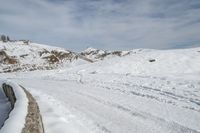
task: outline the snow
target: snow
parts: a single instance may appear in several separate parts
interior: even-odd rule
[[[199,88],[200,86],[199,81],[191,80],[181,81],[168,78],[156,77],[144,77],[120,75],[91,74],[95,76],[88,75],[84,75],[81,83],[75,80],[68,80],[64,78],[60,79],[49,77],[44,79],[36,76],[36,71],[34,79],[29,76],[21,79],[12,79],[28,88],[38,101],[40,105],[45,127],[48,133],[52,133],[56,131],[65,132],[65,130],[76,132],[145,132],[181,132],[199,132],[200,109],[199,105],[195,103],[199,101]]]
[[[5,74],[1,74],[0,77],[6,78],[22,85],[31,92],[39,104],[44,123],[45,131],[48,133],[62,132],[85,133],[103,132],[104,133],[147,133],[200,133],[200,52],[200,48],[193,48],[191,49],[167,50],[135,49],[130,51],[130,54],[122,57],[115,57],[109,58],[93,63],[85,63],[81,61],[73,64],[69,67],[65,67],[55,70],[46,71],[18,72]],[[150,62],[149,59],[155,59],[155,62]]]
[[[102,60],[106,58],[108,58],[106,59],[118,56],[123,56],[128,55],[130,51],[111,51],[103,50],[95,49],[90,47],[85,50],[81,52],[81,56],[82,55],[87,58],[91,60],[96,61]],[[119,54],[121,55],[118,55]]]
[[[62,49],[64,48],[53,47],[45,45],[35,43],[31,43],[28,45],[21,43],[23,42],[18,41],[17,42],[13,42],[1,43],[0,41],[0,49],[5,50],[8,55],[10,56],[14,56],[18,59],[20,59],[20,63],[25,64],[41,64],[46,63],[42,57],[40,57],[39,52],[41,52],[45,50],[52,51],[52,50],[56,50],[60,51],[69,52],[69,51]],[[24,57],[25,58],[19,57],[22,55],[28,55]],[[48,54],[49,53],[45,54],[42,56],[48,55]]]
[[[5,122],[3,126],[0,131],[0,133],[13,133],[13,132],[17,133],[21,133],[21,132],[23,128],[25,123],[25,119],[27,114],[28,100],[25,93],[24,92],[20,86],[15,83],[7,80],[6,81],[2,81],[2,83],[5,83],[10,85],[11,86],[12,86],[14,93],[15,91],[16,100],[17,98],[15,105],[14,104],[14,109],[10,112],[9,117]]]
[[[94,51],[95,51],[99,50],[91,47],[89,47],[82,52],[86,53],[90,53]]]
[[[32,50],[34,50],[38,51],[43,49],[37,49],[37,47],[21,44],[11,43],[10,43],[3,43],[0,45],[2,48],[0,48],[0,49],[4,49],[3,48],[6,49],[6,53],[11,56],[15,56],[19,58],[20,58],[20,55],[28,55],[24,57],[26,58],[22,58],[21,61],[20,59],[21,63],[25,64],[29,63],[33,64],[38,63],[45,63],[40,59],[38,58],[38,60],[35,60],[36,57],[38,57],[40,56],[36,53],[33,53]]]
[[[190,73],[197,73],[199,72],[200,64],[199,58],[200,52],[200,48],[192,48],[194,49],[170,50],[143,50],[138,52],[138,50],[132,50],[131,55],[128,55],[122,58],[120,57],[115,57],[110,59],[106,59],[101,62],[98,62],[93,65],[88,64],[86,68],[84,65],[83,69],[88,72],[96,71],[100,73],[118,73],[123,74],[127,73],[138,74],[143,74],[147,75],[152,74],[161,74],[165,75],[167,74]],[[155,62],[149,62],[150,59],[155,59]]]

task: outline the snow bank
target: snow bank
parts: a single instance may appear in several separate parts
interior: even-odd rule
[[[16,99],[17,99],[14,106],[13,110],[10,112],[9,117],[5,122],[3,127],[1,128],[0,133],[21,133],[22,130],[25,124],[25,120],[27,113],[28,100],[25,93],[21,87],[14,83],[10,81],[4,81],[1,83],[4,83],[11,86],[12,87],[15,94]]]

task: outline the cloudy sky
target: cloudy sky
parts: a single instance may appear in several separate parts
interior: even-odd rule
[[[10,35],[11,38],[18,39],[29,39],[35,42],[58,46],[78,51],[82,50],[88,47],[92,47],[106,49],[121,49],[144,48],[152,48],[161,49],[178,48],[193,47],[200,46],[200,0],[0,0],[0,34]]]

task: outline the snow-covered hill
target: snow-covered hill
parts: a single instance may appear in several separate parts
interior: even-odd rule
[[[15,59],[23,64],[47,64],[56,65],[48,62],[44,57],[54,54],[52,51],[56,50],[64,53],[71,52],[71,63],[68,59],[59,60],[59,62],[68,62],[68,65],[63,65],[52,70],[45,70],[9,73],[1,73],[0,78],[9,79],[21,84],[31,92],[39,104],[45,128],[45,132],[49,133],[60,132],[65,133],[69,132],[86,133],[90,132],[95,133],[170,133],[200,133],[200,48],[168,50],[136,49],[128,51],[118,51],[116,52],[100,50],[90,48],[84,51],[79,54],[62,49],[35,44],[24,45],[20,44],[19,47],[4,43],[0,46],[8,54],[10,58]],[[26,58],[20,57],[22,51],[27,54]],[[40,51],[49,51],[39,55]],[[8,66],[5,61],[3,65]],[[77,60],[73,58],[78,56]],[[34,51],[38,51],[36,55]],[[67,67],[69,65],[72,67]]]
[[[116,56],[108,59],[104,59],[103,61],[95,63],[92,65],[87,65],[87,67],[83,66],[78,67],[77,70],[84,69],[84,72],[93,73],[110,73],[131,74],[161,74],[165,75],[167,74],[171,74],[196,73],[200,73],[200,48],[190,48],[192,49],[187,49],[167,50],[163,50],[141,49],[137,49],[128,51],[128,55],[124,56],[125,57]]]
[[[78,53],[62,48],[33,43],[25,41],[12,41],[4,42],[0,41],[0,73],[5,72],[27,71],[40,70],[47,70],[54,69],[58,68],[62,66],[68,66],[76,64],[80,64],[80,62],[85,63],[91,63],[97,61],[102,60],[106,58],[117,56],[123,56],[129,54],[129,52],[127,51],[113,51],[115,52],[92,49],[88,49],[80,53]]]
[[[73,69],[73,71],[82,71],[86,73],[107,73],[130,74],[169,74],[195,73],[199,73],[200,63],[200,48],[181,49],[171,50],[164,50],[142,49],[135,49],[127,51],[112,51],[100,50],[92,48],[89,48],[79,53],[73,52],[62,48],[39,44],[33,43],[24,43],[23,41],[7,42],[0,42],[0,73],[5,72],[25,71],[42,70],[47,70],[59,68],[59,69],[66,68],[70,70]],[[71,69],[67,66],[74,66]],[[77,64],[83,64],[78,66]]]
[[[1,42],[0,40],[0,61],[1,63],[0,68],[0,72],[6,72],[21,71],[25,71],[49,69],[54,69],[58,67],[60,65],[64,63],[68,63],[77,59],[78,59],[78,54],[71,52],[73,51],[66,50],[62,48],[55,47],[44,45],[33,43],[29,43],[29,44],[22,42],[24,41],[5,42]]]
[[[117,57],[127,56],[126,55],[130,54],[130,51],[113,51],[101,50],[93,48],[89,47],[91,48],[88,48],[80,53],[82,55],[85,57],[94,61],[104,60],[105,59],[114,57],[118,56]]]

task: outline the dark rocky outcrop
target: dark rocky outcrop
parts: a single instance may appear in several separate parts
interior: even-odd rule
[[[71,61],[78,58],[78,56],[72,52],[68,51],[64,52],[65,51],[58,51],[54,50],[50,51],[44,49],[44,51],[40,51],[39,55],[40,54],[41,57],[43,54],[49,54],[49,55],[42,58],[47,60],[49,64],[53,64],[61,62],[64,60],[68,60]]]
[[[149,62],[155,62],[157,60],[153,59],[149,59]]]

